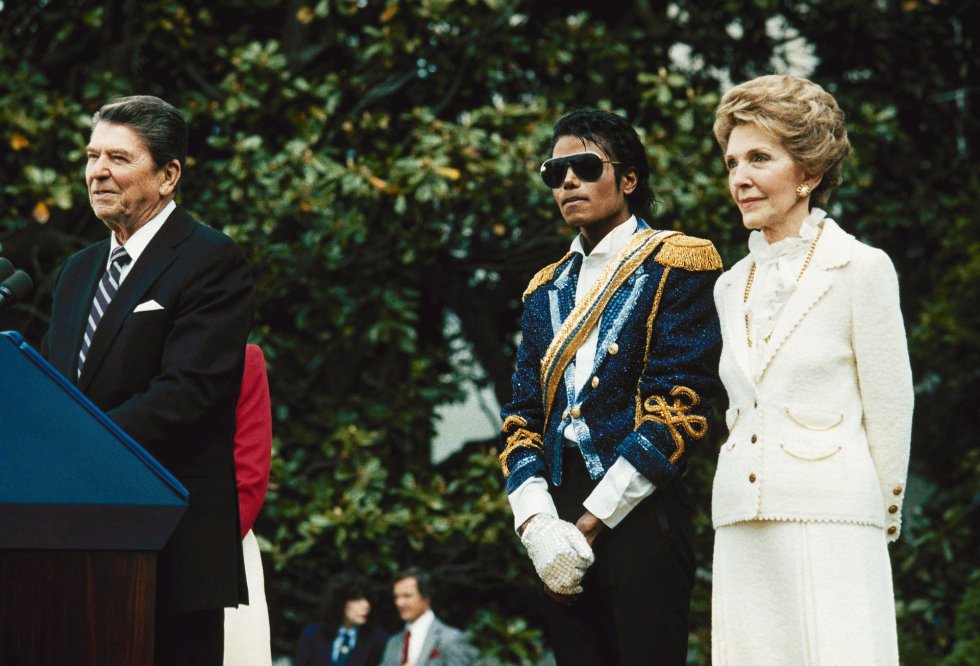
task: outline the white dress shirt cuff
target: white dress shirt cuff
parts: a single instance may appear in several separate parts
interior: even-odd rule
[[[514,528],[517,532],[522,524],[530,517],[539,513],[545,513],[558,517],[558,513],[552,497],[548,490],[548,482],[540,476],[533,476],[520,485],[517,489],[507,496],[514,515]]]
[[[615,528],[637,504],[655,491],[656,486],[645,477],[625,458],[619,457],[583,503],[584,507],[602,521],[609,528]]]

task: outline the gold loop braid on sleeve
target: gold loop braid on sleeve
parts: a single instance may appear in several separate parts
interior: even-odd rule
[[[689,437],[694,440],[702,440],[707,433],[708,427],[706,417],[687,413],[694,407],[698,405],[700,401],[697,395],[692,389],[681,386],[676,386],[670,391],[670,396],[676,398],[671,405],[661,396],[655,395],[648,398],[643,402],[643,410],[645,414],[639,419],[639,423],[650,421],[657,422],[665,425],[676,445],[676,449],[669,459],[671,464],[675,464],[683,454],[685,449],[685,441],[680,429]]]
[[[503,434],[508,435],[506,448],[499,456],[505,480],[510,474],[506,459],[513,451],[519,448],[529,448],[543,451],[542,435],[526,429],[527,421],[521,417],[511,414],[504,422],[502,429]]]

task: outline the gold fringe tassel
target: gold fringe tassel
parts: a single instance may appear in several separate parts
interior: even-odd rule
[[[723,268],[721,257],[710,240],[684,235],[677,235],[667,239],[655,258],[656,262],[665,266],[692,271],[701,271],[718,270]]]

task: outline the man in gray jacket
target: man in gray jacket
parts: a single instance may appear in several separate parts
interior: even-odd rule
[[[394,602],[401,618],[405,623],[404,629],[389,638],[380,666],[467,666],[475,662],[477,653],[460,630],[442,623],[431,610],[432,576],[416,567],[405,571],[396,578],[393,589]]]

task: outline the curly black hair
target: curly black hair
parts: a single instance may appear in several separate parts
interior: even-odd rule
[[[640,218],[650,219],[652,206],[656,201],[654,193],[649,184],[650,168],[646,154],[637,132],[627,120],[617,114],[591,108],[583,108],[575,110],[559,119],[554,128],[549,155],[560,138],[567,136],[573,136],[583,140],[590,140],[603,149],[611,160],[624,163],[615,167],[615,174],[618,188],[622,170],[631,168],[636,171],[638,183],[634,191],[625,197],[631,213]]]
[[[335,636],[344,619],[345,606],[348,601],[362,599],[371,599],[373,590],[369,581],[361,575],[346,572],[342,572],[331,579],[325,587],[321,601],[320,610],[318,615],[320,632],[324,637],[329,638]]]

